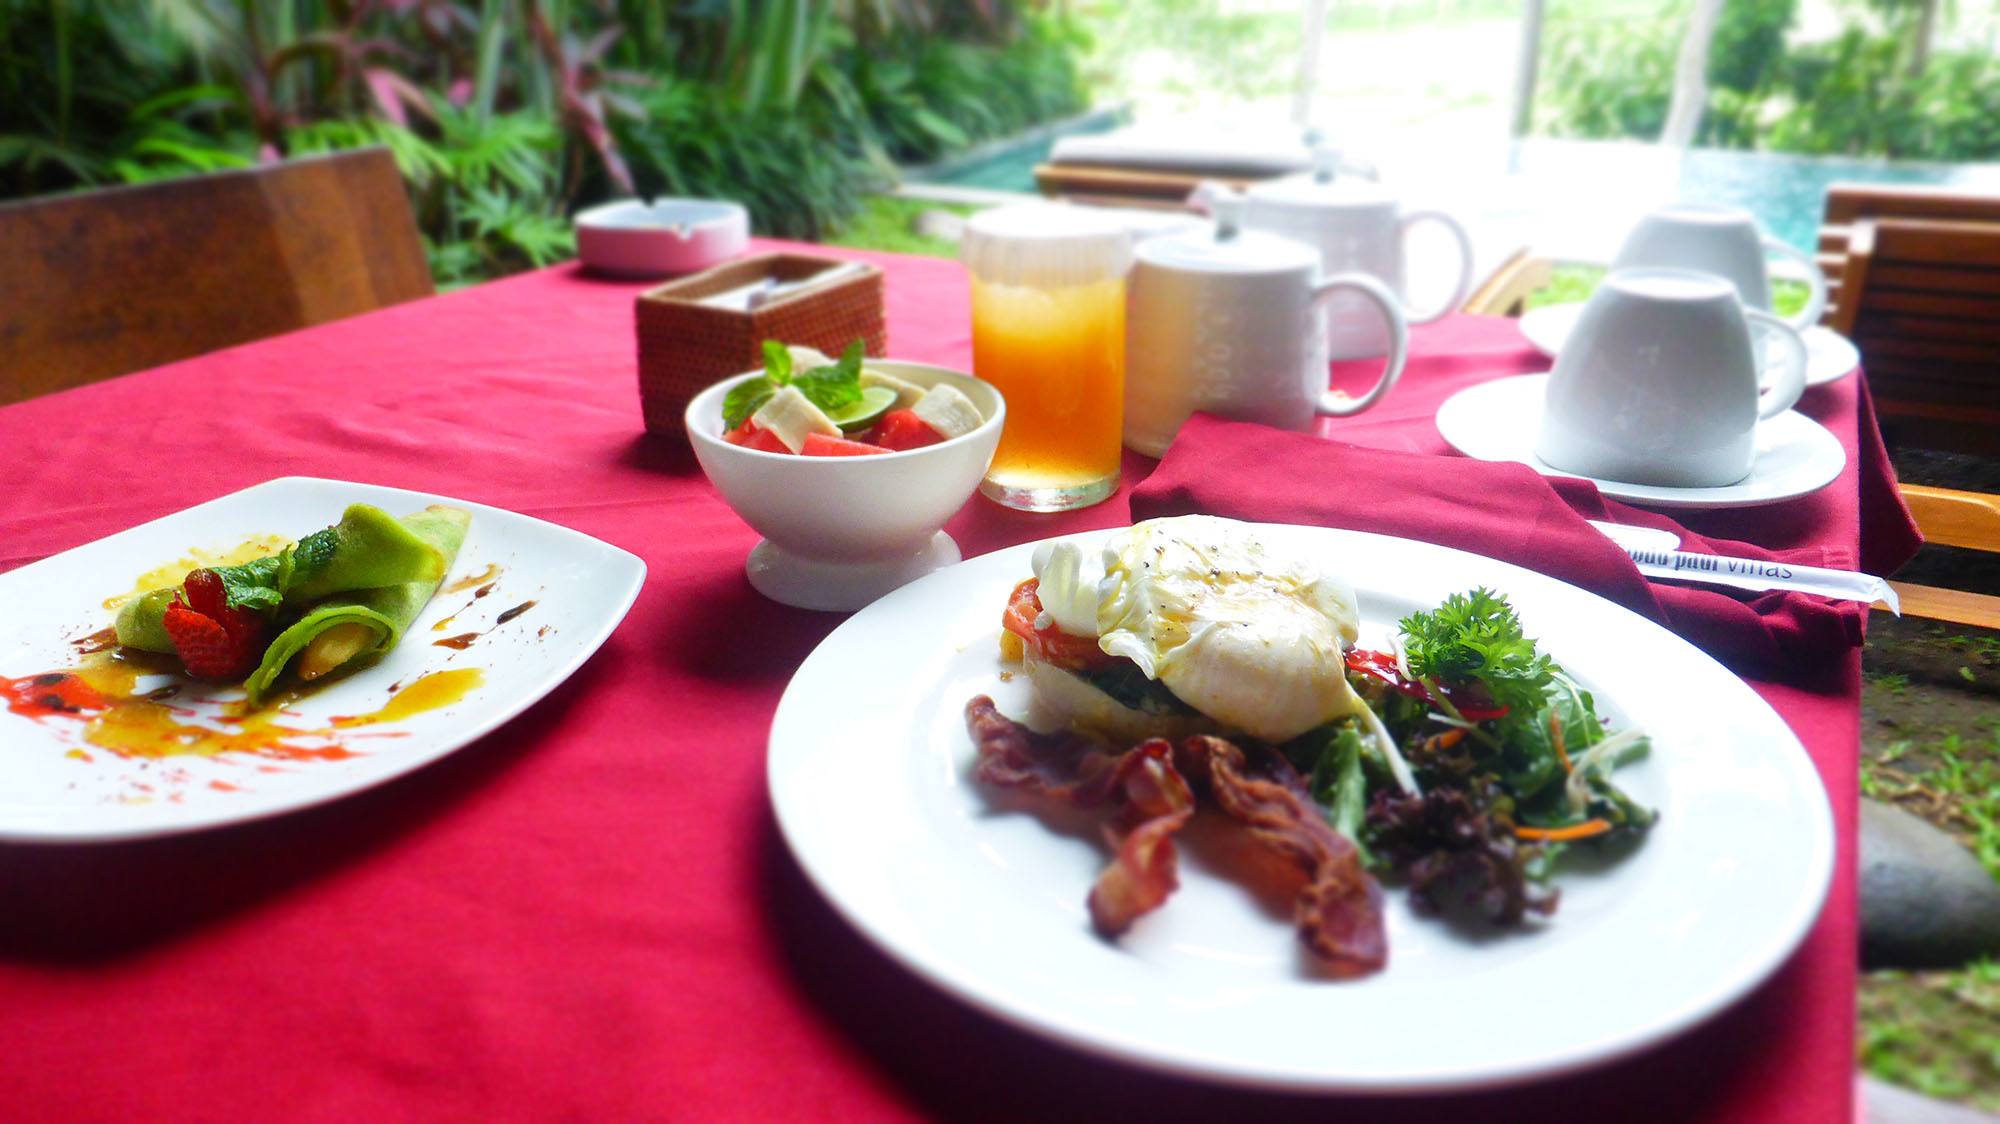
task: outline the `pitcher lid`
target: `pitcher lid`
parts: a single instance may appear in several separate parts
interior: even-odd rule
[[[1232,195],[1211,202],[1215,222],[1192,230],[1151,238],[1137,245],[1134,256],[1148,265],[1179,271],[1220,274],[1262,274],[1317,270],[1321,258],[1317,250],[1301,242],[1263,231],[1243,227],[1244,198]]]
[[[1392,206],[1398,201],[1383,185],[1342,169],[1342,151],[1327,144],[1314,148],[1314,167],[1311,172],[1258,183],[1246,189],[1246,195],[1256,202],[1302,207],[1369,207]]]

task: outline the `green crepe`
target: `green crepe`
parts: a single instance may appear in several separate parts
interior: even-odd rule
[[[433,595],[455,559],[470,522],[469,512],[437,505],[398,519],[368,504],[350,505],[338,524],[307,536],[280,553],[237,566],[218,567],[230,604],[264,610],[305,609],[305,615],[285,629],[268,647],[261,664],[245,683],[252,703],[256,704],[292,660],[317,634],[343,622],[363,623],[376,632],[375,642],[357,658],[377,656],[393,647]],[[174,655],[175,649],[162,620],[178,588],[148,592],[124,604],[114,622],[120,645]]]
[[[469,526],[470,514],[461,509],[434,506],[401,518],[400,523],[439,554],[444,562],[436,577],[338,594],[320,601],[270,643],[258,668],[244,681],[250,704],[257,705],[293,659],[315,636],[337,625],[359,622],[375,630],[375,641],[353,659],[372,659],[394,648],[409,625],[428,604],[456,556]]]
[[[452,561],[407,524],[368,504],[353,504],[336,525],[312,533],[278,553],[238,565],[211,568],[222,579],[229,605],[267,612],[284,607],[297,609],[333,594],[424,580],[440,581]],[[178,587],[149,592],[124,604],[115,621],[115,632],[121,646],[173,655],[176,651],[163,625],[164,614]]]

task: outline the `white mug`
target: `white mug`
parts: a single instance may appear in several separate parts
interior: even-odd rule
[[[1825,311],[1827,296],[1826,279],[1810,255],[1762,233],[1751,213],[1741,208],[1719,204],[1679,203],[1656,210],[1643,218],[1628,235],[1612,266],[1614,270],[1632,268],[1690,269],[1719,275],[1733,283],[1745,307],[1766,311],[1772,308],[1767,255],[1789,258],[1802,267],[1810,292],[1805,308],[1786,322],[1801,331],[1817,323]]]
[[[1754,466],[1756,425],[1791,408],[1804,391],[1807,352],[1798,330],[1767,312],[1745,308],[1730,283],[1717,275],[1688,270],[1644,269],[1614,271],[1588,301],[1550,376],[1535,454],[1556,470],[1631,483],[1677,487],[1721,487],[1742,481]],[[1783,359],[1761,373],[1752,330],[1776,335],[1785,345]],[[1768,373],[1770,385],[1760,390],[1760,374]]]
[[[1149,457],[1162,455],[1185,420],[1198,410],[1299,431],[1310,430],[1320,415],[1347,416],[1371,407],[1393,388],[1403,371],[1409,335],[1399,300],[1375,279],[1358,273],[1321,277],[1316,253],[1309,246],[1265,233],[1234,228],[1241,204],[1224,203],[1215,231],[1155,238],[1138,244],[1128,287],[1124,442]],[[1324,309],[1329,297],[1357,293],[1383,321],[1390,349],[1384,371],[1370,391],[1356,399],[1329,391]]]

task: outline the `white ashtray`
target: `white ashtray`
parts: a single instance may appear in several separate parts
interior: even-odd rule
[[[649,202],[635,199],[600,205],[580,212],[575,220],[579,256],[585,265],[598,272],[625,277],[653,277],[698,272],[737,256],[747,248],[750,216],[742,205],[729,201],[662,197]]]

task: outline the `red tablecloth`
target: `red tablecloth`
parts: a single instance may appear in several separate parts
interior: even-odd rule
[[[636,552],[651,576],[622,629],[564,687],[503,729],[430,768],[355,799],[261,824],[133,846],[0,849],[0,1100],[9,1119],[813,1118],[1210,1119],[1247,1111],[1322,1119],[1332,1112],[1411,1119],[1836,1121],[1850,1113],[1855,918],[1852,861],[1859,657],[1816,682],[1756,685],[1811,747],[1832,791],[1843,848],[1830,907],[1802,952],[1751,999],[1678,1042],[1596,1073],[1488,1096],[1333,1104],[1214,1088],[1129,1070],[1061,1050],[974,1013],[902,972],[838,920],[802,877],[778,837],[764,794],[764,740],[773,706],[796,665],[841,618],[786,609],[757,597],[741,573],[756,536],[717,499],[685,452],[642,434],[635,391],[631,285],[594,280],[568,266],[454,293],[0,410],[0,570],[279,475],[313,474],[434,491],[552,519]],[[1414,371],[1384,408],[1340,427],[1347,439],[1436,451],[1431,407],[1463,382],[1537,366],[1510,324],[1461,318],[1418,331]],[[962,366],[970,355],[963,273],[954,262],[884,256],[894,354]],[[1854,469],[1808,504],[1699,521],[1705,531],[1779,545],[1796,538],[1861,549],[1860,484]],[[1018,515],[975,499],[949,526],[968,555],[1043,535],[1125,522],[1124,498],[1064,517]],[[1847,383],[1813,392],[1805,402],[1858,455],[1857,434],[1873,420]]]

